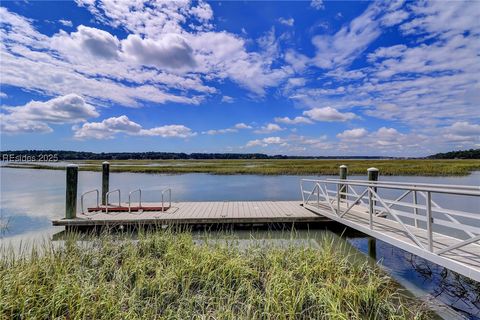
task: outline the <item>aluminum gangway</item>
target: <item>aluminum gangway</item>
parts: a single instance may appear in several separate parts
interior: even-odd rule
[[[306,208],[326,217],[437,264],[480,282],[480,187],[476,186],[447,185],[420,183],[411,183],[338,179],[317,180],[313,179],[302,179],[300,183],[303,205]],[[470,203],[469,211],[458,209],[466,200]],[[433,199],[440,196],[444,199],[442,205]]]

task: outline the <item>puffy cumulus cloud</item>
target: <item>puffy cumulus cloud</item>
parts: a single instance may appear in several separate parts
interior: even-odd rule
[[[94,106],[89,104],[80,96],[76,94],[69,94],[67,95],[58,97],[45,101],[31,101],[24,105],[14,107],[4,106],[3,108],[7,113],[2,115],[2,131],[10,133],[41,132],[51,132],[52,130],[47,123],[58,124],[82,122],[94,117],[98,117],[99,115]]]
[[[113,52],[118,40],[113,36],[99,29],[82,27],[70,34],[62,32],[51,37],[39,33],[32,25],[31,21],[0,7],[1,24],[0,29],[4,39],[8,39],[0,48],[2,67],[1,83],[51,95],[63,95],[74,92],[86,97],[109,102],[114,102],[127,106],[139,107],[144,102],[153,102],[157,103],[174,102],[189,104],[199,104],[204,98],[204,94],[196,95],[190,91],[212,93],[215,89],[204,85],[199,75],[187,75],[181,76],[158,70],[145,70],[122,59],[120,53],[116,55]],[[114,59],[102,59],[102,63],[98,63],[98,55],[118,56]],[[86,44],[91,52],[81,46]],[[92,53],[97,55],[92,58]]]
[[[149,129],[144,129],[140,130],[139,135],[152,136],[159,136],[165,138],[173,137],[180,138],[187,138],[192,137],[196,135],[191,129],[183,125],[166,125],[164,126],[156,127]]]
[[[121,133],[129,135],[144,136],[158,136],[166,138],[170,137],[187,138],[197,135],[191,129],[183,125],[168,125],[156,127],[148,129],[143,129],[141,125],[132,121],[127,116],[123,115],[119,117],[112,117],[99,122],[89,122],[85,123],[80,127],[74,126],[73,129],[75,132],[73,137],[80,140],[89,139],[110,139],[114,138],[116,134]]]
[[[443,138],[448,142],[476,142],[474,141],[480,142],[480,124],[475,124],[465,121],[459,121],[461,122],[456,122],[449,126],[443,128]]]
[[[155,40],[149,39],[143,39],[137,35],[129,35],[126,39],[122,41],[122,48],[125,54],[139,63],[143,65],[152,66],[165,69],[193,68],[196,64],[192,49],[183,37],[177,34],[165,34]]]
[[[0,114],[0,132],[4,134],[10,134],[33,133],[49,133],[54,130],[45,123],[34,121],[27,121],[23,120],[19,121],[11,118],[3,114]]]
[[[275,120],[275,122],[280,123],[292,125],[301,124],[313,124],[313,121],[308,118],[300,116],[298,116],[294,118],[284,117],[277,117],[273,120]]]
[[[346,121],[351,120],[357,118],[356,114],[349,112],[343,113],[331,107],[325,107],[321,108],[314,108],[303,112],[303,115],[307,116],[312,119],[316,121]]]
[[[282,145],[286,146],[286,140],[283,139],[275,136],[276,137],[269,137],[261,139],[257,139],[253,140],[247,142],[246,147],[254,147],[259,146],[266,147],[273,144],[274,145]]]
[[[355,140],[360,139],[364,137],[368,134],[368,131],[366,129],[362,128],[358,128],[356,129],[346,130],[341,133],[337,134],[337,138],[345,140]]]
[[[290,26],[290,27],[294,25],[294,19],[292,18],[286,18],[280,17],[278,20],[278,22],[284,25],[289,26]]]
[[[95,57],[105,59],[113,59],[118,58],[118,52],[120,43],[117,37],[112,35],[108,32],[95,28],[94,28],[81,25],[77,27],[77,31],[69,34],[64,31],[60,31],[58,34],[54,35],[51,41],[53,48],[64,54],[67,59],[74,57],[84,56],[87,53]]]
[[[286,130],[277,124],[271,123],[268,124],[254,131],[254,133],[261,134],[267,134],[271,133]]]
[[[240,131],[238,130],[252,129],[252,127],[244,123],[238,123],[233,126],[233,127],[222,129],[216,129],[218,130],[213,129],[206,131],[202,132],[202,134],[215,135],[229,133],[234,133]]]

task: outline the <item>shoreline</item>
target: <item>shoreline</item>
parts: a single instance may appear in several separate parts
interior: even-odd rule
[[[310,175],[338,175],[338,167],[343,164],[348,166],[349,175],[358,175],[365,174],[368,168],[374,166],[378,168],[382,176],[466,176],[480,169],[480,160],[256,160],[251,160],[115,160],[111,161],[111,172],[145,173],[150,174],[179,174],[202,173],[216,175],[261,175],[270,176],[293,175],[305,176]],[[55,161],[54,163],[9,163],[0,167],[4,168],[48,170],[64,170],[64,166]],[[101,160],[85,161],[72,160],[71,163],[79,164],[79,171],[101,172]]]

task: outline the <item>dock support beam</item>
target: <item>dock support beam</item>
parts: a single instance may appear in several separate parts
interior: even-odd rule
[[[373,195],[370,189],[368,193],[369,197],[369,225],[370,229],[373,229],[373,216],[375,212],[375,202],[373,199]],[[368,176],[368,181],[370,181],[374,182],[378,181],[379,171],[377,168],[372,167],[368,169],[367,168]],[[372,188],[375,193],[377,192],[377,188],[375,187],[371,187],[371,186],[368,188]]]
[[[107,205],[106,200],[106,195],[109,191],[109,169],[110,165],[109,162],[106,161],[102,163],[102,205]]]
[[[78,175],[78,166],[73,164],[69,164],[66,168],[66,202],[65,219],[72,219],[76,218],[77,197]]]
[[[348,167],[345,165],[341,165],[339,168],[339,178],[346,181],[348,172]],[[348,190],[347,185],[341,184],[339,186],[339,192],[342,193],[348,193]],[[347,196],[342,194],[340,196],[341,199],[346,199]]]

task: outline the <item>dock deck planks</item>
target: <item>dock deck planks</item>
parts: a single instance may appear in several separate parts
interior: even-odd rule
[[[330,221],[330,220],[301,206],[301,202],[295,201],[214,201],[210,202],[182,202],[172,203],[172,207],[164,212],[155,212],[157,211],[139,213],[117,212],[111,212],[107,213],[103,212],[82,214],[78,213],[76,218],[72,219],[59,219],[52,222],[54,226],[70,226],[85,227],[109,225],[162,224],[184,224],[188,225],[201,224],[255,224],[278,223],[293,223],[297,222],[310,223]],[[144,206],[155,206],[160,205],[157,203],[143,203]],[[125,203],[121,206],[128,206]]]

